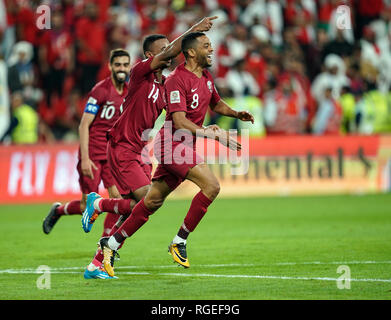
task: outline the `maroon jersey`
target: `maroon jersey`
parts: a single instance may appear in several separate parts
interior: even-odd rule
[[[128,92],[128,84],[125,82],[122,96],[118,93],[110,77],[109,77],[96,84],[89,94],[86,106],[84,112],[94,114],[95,117],[89,128],[89,157],[93,160],[106,160],[107,158],[106,154],[107,142],[106,133],[118,119],[122,111],[122,104]]]
[[[124,102],[124,112],[109,132],[109,137],[111,142],[122,146],[135,153],[140,154],[148,141],[148,130],[153,128],[156,120],[166,106],[167,105],[164,85],[160,84],[154,72],[150,67],[153,56],[134,65],[131,71],[130,78],[130,82],[128,90],[128,94]],[[163,83],[165,78],[163,75]]]
[[[168,100],[166,121],[172,121],[172,113],[180,111],[186,112],[186,118],[201,127],[202,127],[209,104],[215,106],[220,100],[220,97],[216,90],[212,76],[205,68],[200,79],[192,72],[186,69],[184,63],[176,68],[167,78],[165,84]],[[173,125],[173,135],[176,130]]]

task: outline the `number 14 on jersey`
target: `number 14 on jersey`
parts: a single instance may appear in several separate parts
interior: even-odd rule
[[[159,92],[159,88],[156,87],[154,83],[152,89],[150,92],[148,96],[148,99],[152,98],[154,103],[155,103],[158,98]]]

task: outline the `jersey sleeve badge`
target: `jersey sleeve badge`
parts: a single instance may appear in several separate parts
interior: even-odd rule
[[[175,90],[170,92],[170,102],[171,104],[176,103],[180,103],[180,95],[178,90]]]
[[[208,88],[211,93],[213,91],[212,87],[212,83],[209,79],[207,82],[207,84]]]
[[[99,106],[97,104],[97,100],[95,98],[91,97],[89,97],[89,98],[86,105],[84,112],[89,113],[96,115],[99,109]]]

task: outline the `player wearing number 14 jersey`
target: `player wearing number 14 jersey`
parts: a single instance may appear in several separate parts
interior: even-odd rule
[[[128,92],[128,86],[127,81],[130,71],[130,57],[127,51],[120,49],[111,51],[109,67],[111,75],[94,86],[89,95],[79,128],[80,137],[79,160],[77,166],[77,170],[79,174],[79,182],[82,195],[81,200],[73,200],[62,205],[58,203],[53,204],[52,208],[43,223],[43,229],[44,233],[49,234],[56,223],[62,215],[81,215],[86,206],[87,195],[92,192],[98,192],[99,185],[102,181],[111,198],[120,198],[121,194],[110,171],[107,161],[107,142],[106,133],[112,126],[119,117],[122,111],[124,99]],[[108,214],[105,219],[103,235],[108,234],[112,227],[118,219],[118,215],[112,214]]]
[[[181,50],[181,41],[184,36],[194,31],[209,30],[212,18],[204,18],[181,36],[170,43],[164,35],[152,35],[145,38],[143,44],[143,48],[146,59],[133,66],[130,76],[130,83],[128,95],[124,103],[125,111],[109,132],[108,157],[112,173],[122,190],[126,191],[126,194],[132,194],[138,202],[148,191],[151,179],[151,166],[142,153],[148,141],[148,136],[144,136],[154,125],[156,120],[167,104],[164,84],[165,78],[162,74],[163,69],[171,65],[171,59],[177,56]],[[130,210],[121,210],[121,204],[117,213],[121,214]],[[108,211],[112,208],[108,207]]]

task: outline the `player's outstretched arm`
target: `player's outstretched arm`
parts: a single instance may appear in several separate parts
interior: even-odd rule
[[[177,56],[181,52],[181,48],[182,40],[187,34],[194,32],[204,32],[210,30],[213,25],[213,20],[218,19],[217,15],[212,17],[206,17],[194,25],[188,30],[180,36],[174,40],[160,53],[156,55],[151,63],[151,69],[155,70],[160,68],[164,66],[171,59]]]
[[[89,128],[95,117],[95,115],[88,113],[83,113],[83,115],[79,127],[80,146],[81,168],[83,175],[87,176],[93,179],[94,177],[92,169],[94,168],[96,170],[97,168],[94,163],[90,160],[89,155]]]
[[[221,129],[218,126],[214,125],[206,127],[200,127],[188,119],[186,117],[186,112],[173,112],[172,115],[174,125],[176,129],[182,129],[190,131],[194,136],[199,136],[204,137],[218,141],[224,145],[227,146],[233,150],[241,150],[241,144],[229,135],[229,132]]]
[[[242,121],[249,121],[253,123],[254,123],[254,118],[252,114],[250,112],[246,111],[242,111],[238,112],[229,107],[230,106],[226,103],[221,99],[220,99],[218,103],[214,106],[211,106],[211,109],[215,112],[222,115],[230,117],[236,118]]]

